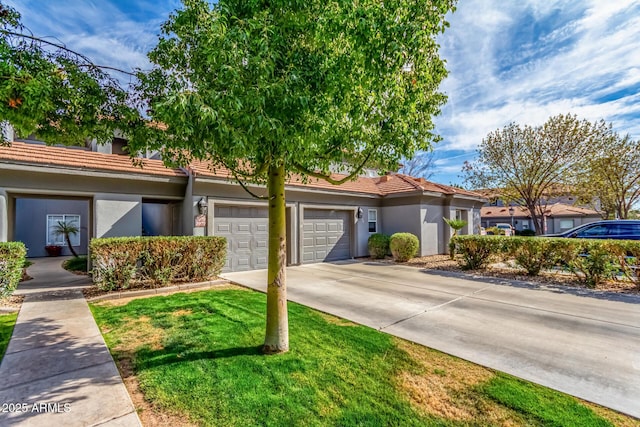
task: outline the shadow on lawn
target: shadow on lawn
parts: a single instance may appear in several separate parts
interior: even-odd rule
[[[242,356],[250,356],[263,355],[262,346],[238,347],[217,350],[196,352],[189,352],[189,347],[182,345],[175,345],[159,350],[143,349],[136,351],[136,358],[138,361],[137,369],[145,369],[152,368],[164,365],[201,360],[221,359]],[[127,357],[124,353],[122,356]]]

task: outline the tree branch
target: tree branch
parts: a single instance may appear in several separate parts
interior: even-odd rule
[[[72,54],[85,61],[87,64],[77,64],[81,67],[95,68],[102,70],[111,70],[131,76],[136,77],[136,73],[129,72],[115,67],[98,65],[93,63],[88,57],[78,52],[66,47],[64,44],[52,42],[46,40],[35,36],[6,30],[0,30],[0,33],[16,37],[27,39],[51,46]]]
[[[353,170],[351,174],[339,180],[335,180],[329,175],[324,174],[317,172],[312,171],[304,167],[295,161],[293,164],[294,168],[300,172],[307,175],[317,178],[322,179],[334,185],[339,185],[344,183],[352,179],[357,175],[358,175],[373,153],[372,150],[365,158],[358,167]]]

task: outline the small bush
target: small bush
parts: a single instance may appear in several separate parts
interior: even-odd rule
[[[219,274],[226,260],[227,240],[221,237],[183,236],[173,236],[171,237],[146,237],[93,239],[90,244],[93,268],[92,273],[94,282],[100,289],[107,290],[126,289],[133,286],[165,286],[171,283],[208,280]]]
[[[612,252],[607,241],[601,240],[576,239],[574,245],[564,252],[563,260],[574,275],[580,281],[587,287],[594,288],[606,281],[613,278],[622,267],[618,264],[616,256]]]
[[[375,259],[381,259],[385,257],[390,251],[390,237],[384,234],[377,233],[370,236],[368,240],[368,248],[370,256]]]
[[[521,230],[516,230],[516,236],[528,237],[535,236],[536,234],[534,230],[528,229],[525,229]]]
[[[0,298],[11,295],[16,288],[22,276],[23,269],[26,262],[26,248],[22,242],[0,242]]]
[[[461,255],[461,260],[460,264],[462,269],[469,270],[484,268],[494,256],[505,252],[505,244],[511,240],[503,238],[499,236],[487,236],[465,235],[463,236],[457,236],[452,238],[449,245],[451,252]]]
[[[525,269],[530,276],[535,276],[539,274],[541,270],[551,268],[558,263],[561,258],[570,250],[571,242],[566,239],[538,238],[515,237],[509,240],[509,247],[508,254],[514,258],[517,265]]]
[[[395,261],[400,262],[405,262],[414,257],[418,251],[419,245],[419,241],[417,237],[410,233],[395,233],[390,238],[390,250]]]
[[[77,256],[79,257],[74,257],[67,260],[63,262],[63,268],[69,271],[74,272],[87,273],[88,269],[88,260],[87,256]]]

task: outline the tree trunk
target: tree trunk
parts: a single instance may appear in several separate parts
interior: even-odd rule
[[[263,353],[270,354],[287,352],[289,348],[286,285],[286,231],[285,172],[284,165],[270,165],[269,170],[268,186],[269,204],[269,235],[268,258],[268,274],[266,328],[265,342],[263,348]]]
[[[67,244],[70,250],[74,257],[78,258],[78,254],[75,251],[71,243],[69,234],[65,232],[64,236]]]

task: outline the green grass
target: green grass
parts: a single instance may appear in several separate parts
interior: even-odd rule
[[[427,367],[432,350],[420,348],[426,355],[419,362],[399,348],[397,339],[369,328],[335,319],[294,303],[289,304],[291,351],[283,355],[265,356],[259,352],[264,332],[265,295],[241,290],[217,290],[135,300],[125,305],[92,304],[91,309],[116,360],[130,362],[146,399],[166,413],[180,414],[201,425],[248,426],[258,425],[273,426],[446,426],[493,425],[492,417],[460,420],[441,415],[412,401],[399,378],[401,373],[422,374],[444,379],[453,371],[462,372],[469,363],[442,354],[462,367],[444,369]],[[490,381],[453,392],[451,399],[459,395],[479,408],[477,414],[498,412],[517,425],[545,426],[610,425],[576,400],[543,388],[531,388],[526,382],[521,388],[534,391],[522,394],[522,405],[501,398],[518,389],[521,381],[487,371]],[[601,424],[583,424],[584,419],[595,420]],[[569,411],[564,408],[566,401],[574,402]],[[550,415],[560,411],[564,413],[555,418]]]
[[[541,386],[524,381],[499,372],[495,377],[483,386],[483,391],[494,400],[523,414],[530,414],[546,426],[562,426],[579,425],[583,427],[599,427],[612,426],[611,423],[599,417],[588,408],[580,403],[574,398]]]
[[[69,271],[76,272],[82,272],[86,273],[88,268],[87,256],[80,256],[78,257],[74,257],[63,262],[63,268]]]
[[[7,314],[0,315],[0,362],[3,357],[9,343],[14,327],[17,317],[18,313],[13,313]]]

